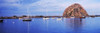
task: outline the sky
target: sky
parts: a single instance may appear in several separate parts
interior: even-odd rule
[[[80,3],[78,4],[82,5],[82,7],[86,10],[89,15],[100,15],[100,0],[0,0],[0,16],[13,16],[14,15],[19,16],[26,15],[37,16],[41,15],[46,16],[62,16],[65,9],[72,4],[76,3]]]

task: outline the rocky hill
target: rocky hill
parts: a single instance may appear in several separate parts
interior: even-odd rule
[[[76,3],[74,4],[73,4],[67,8],[65,10],[63,14],[64,17],[79,17],[88,16],[88,15],[86,11],[80,4]]]

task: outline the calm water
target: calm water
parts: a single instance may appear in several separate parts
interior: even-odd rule
[[[33,18],[32,21],[23,21],[19,19],[4,19],[4,22],[2,23],[0,23],[0,33],[100,33],[100,17],[92,18],[88,17],[90,18],[80,19],[82,18],[61,18],[63,19],[57,18],[51,18],[46,20],[42,18]]]

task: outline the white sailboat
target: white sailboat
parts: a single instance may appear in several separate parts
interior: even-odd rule
[[[58,21],[63,19],[61,18],[57,18]]]
[[[53,16],[51,19],[55,19]]]
[[[32,20],[29,16],[29,7],[27,7],[28,16],[25,18],[18,18],[21,19],[24,21],[32,21]],[[22,4],[24,3],[21,3],[19,0],[19,4]],[[21,0],[21,1],[22,1],[23,0]]]
[[[50,18],[43,18],[43,20],[48,20]]]
[[[29,8],[27,6],[27,10],[28,14],[27,18],[24,18],[23,21],[32,21],[32,20],[29,15]]]
[[[43,20],[47,20],[51,18],[48,17],[43,17]],[[47,11],[46,9],[46,16],[48,16]]]

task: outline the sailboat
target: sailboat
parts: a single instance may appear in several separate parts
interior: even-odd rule
[[[27,10],[28,14],[27,18],[18,18],[21,19],[24,21],[32,21],[32,20],[29,16],[29,11],[28,13],[29,9],[28,11],[29,7],[27,7]],[[19,4],[22,4],[24,3],[21,3],[19,0]]]
[[[51,19],[55,19],[53,16]]]
[[[57,20],[62,20],[62,18],[57,18]]]
[[[48,20],[50,18],[46,17],[43,17],[43,20]]]
[[[23,21],[31,21],[33,20],[29,18],[27,19],[23,19]]]
[[[32,21],[32,20],[29,16],[29,14],[28,14],[27,18],[24,18],[23,21]],[[29,13],[28,10],[30,8],[27,8],[27,12]]]
[[[46,16],[42,18],[44,19],[42,20],[47,20],[51,18],[47,17],[48,16],[47,11],[46,9]]]

